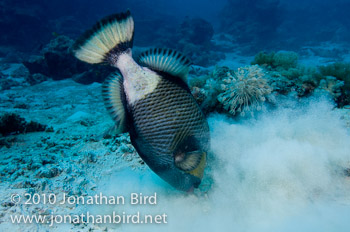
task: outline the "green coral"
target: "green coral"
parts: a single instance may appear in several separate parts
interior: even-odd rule
[[[275,91],[282,94],[287,94],[290,92],[295,92],[299,97],[303,97],[312,94],[314,90],[318,87],[320,82],[324,77],[319,71],[316,67],[309,67],[298,64],[298,54],[294,52],[279,51],[278,53],[273,52],[268,54],[260,52],[256,55],[254,61],[251,63],[260,65],[269,73],[268,77],[270,86],[272,86]],[[331,90],[331,88],[327,90]]]
[[[298,60],[298,54],[294,52],[282,51],[276,52],[278,53],[273,52],[269,53],[261,52],[256,55],[253,62],[252,63],[253,65],[257,64],[259,65],[271,67],[273,69],[281,68],[287,70],[291,68],[295,68],[297,66]]]
[[[274,62],[273,58],[275,54],[275,52],[268,53],[264,52],[260,52],[256,55],[255,56],[254,60],[251,64],[253,65],[257,64],[258,65],[273,66],[273,62]]]
[[[280,67],[287,70],[291,68],[296,68],[296,67],[298,63],[298,54],[294,52],[280,52],[282,51],[275,53],[273,57],[273,66],[276,67]]]
[[[320,71],[323,76],[331,76],[335,77],[339,80],[344,81],[344,86],[349,92],[350,90],[350,63],[347,63],[337,62],[335,63],[320,67]]]
[[[301,65],[296,66],[298,67],[291,68],[287,70],[278,70],[281,74],[291,80],[301,78],[299,77],[307,76],[312,79],[313,79],[318,82],[322,77],[322,75],[318,72],[317,68],[313,67],[309,67]]]

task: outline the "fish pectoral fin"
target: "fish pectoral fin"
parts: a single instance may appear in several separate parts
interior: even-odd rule
[[[113,119],[115,123],[115,127],[113,130],[114,133],[121,133],[126,132],[126,118],[125,105],[124,100],[125,102],[125,97],[123,85],[123,78],[118,72],[114,72],[108,77],[106,79],[102,86],[102,94],[106,108],[109,113]]]
[[[174,50],[158,48],[154,48],[141,53],[138,60],[140,64],[146,66],[151,69],[155,71],[159,71],[167,73],[174,77],[177,77],[183,80],[187,85],[187,76],[190,68],[191,62],[187,57],[180,53]]]
[[[196,150],[198,151],[193,151],[184,153],[180,153],[176,155],[175,156],[175,165],[180,169],[187,172],[191,171],[197,168],[201,161],[202,157],[204,154],[204,152],[202,151]]]

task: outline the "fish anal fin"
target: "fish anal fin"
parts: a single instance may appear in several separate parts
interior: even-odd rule
[[[102,94],[107,111],[108,111],[115,123],[115,127],[109,131],[115,134],[118,133],[122,133],[126,132],[126,114],[124,105],[123,100],[124,96],[123,83],[123,79],[121,75],[117,72],[116,72],[107,77],[102,87]]]

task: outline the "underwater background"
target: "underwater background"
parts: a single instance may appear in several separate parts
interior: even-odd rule
[[[150,0],[50,0],[0,0],[0,231],[225,231],[350,231],[350,43],[350,0],[215,0],[182,0],[172,1]],[[106,15],[131,10],[135,22],[134,57],[149,48],[157,47],[177,49],[193,61],[188,80],[190,90],[208,119],[211,133],[211,150],[202,184],[192,195],[177,191],[152,172],[139,157],[131,144],[127,133],[121,135],[105,134],[114,125],[104,105],[101,93],[102,82],[114,69],[108,66],[86,64],[73,57],[72,46],[79,36]],[[13,217],[23,215],[77,215],[88,212],[95,215],[110,215],[114,213],[167,215],[167,223],[138,225],[134,223],[72,223],[12,222]],[[26,204],[27,199],[54,194],[60,202],[64,195],[89,197],[101,193],[106,196],[121,196],[130,197],[130,193],[157,194],[157,205],[50,204],[40,201],[36,204]]]

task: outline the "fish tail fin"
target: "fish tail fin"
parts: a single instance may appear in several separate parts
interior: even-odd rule
[[[89,30],[84,33],[76,42],[73,47],[73,51],[76,58],[88,63],[95,64],[105,62],[112,64],[117,60],[119,55],[131,49],[133,45],[134,25],[133,19],[129,10],[127,12],[111,15],[104,18],[98,22]]]

